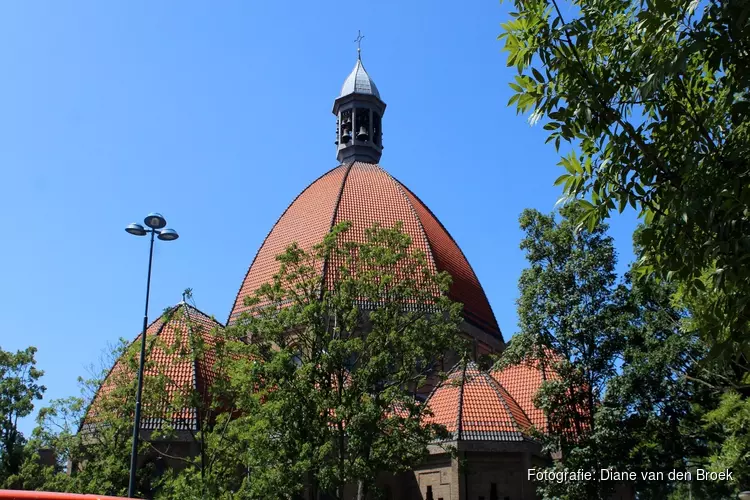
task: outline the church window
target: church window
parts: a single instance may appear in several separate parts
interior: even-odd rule
[[[490,486],[490,500],[498,500],[497,484],[495,483],[491,483]]]
[[[426,500],[434,500],[432,488],[432,486],[427,486],[426,495]]]

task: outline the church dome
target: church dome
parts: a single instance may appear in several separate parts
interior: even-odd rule
[[[343,97],[352,94],[359,94],[372,95],[378,98],[381,98],[379,92],[374,82],[365,69],[360,58],[358,58],[354,68],[343,84],[340,97]]]
[[[366,230],[376,223],[389,227],[399,221],[403,223],[403,229],[412,239],[413,244],[426,254],[429,266],[435,271],[446,271],[454,278],[449,293],[452,299],[463,304],[465,321],[482,332],[495,347],[502,344],[502,335],[484,291],[466,258],[454,240],[431,211],[414,193],[376,164],[357,161],[340,165],[320,177],[299,194],[275,224],[258,251],[244,279],[229,317],[229,323],[236,321],[240,314],[248,310],[244,303],[245,298],[252,295],[263,284],[270,281],[280,266],[274,258],[295,241],[304,249],[320,242],[333,226],[347,220],[353,224],[343,237],[363,241]],[[326,267],[320,266],[321,275],[325,280]]]

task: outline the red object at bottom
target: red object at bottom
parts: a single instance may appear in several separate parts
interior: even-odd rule
[[[15,500],[103,500],[125,500],[124,497],[116,497],[99,495],[70,493],[31,491],[9,490],[0,490],[0,499]]]

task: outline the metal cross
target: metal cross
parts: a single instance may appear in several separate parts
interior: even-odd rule
[[[358,30],[358,37],[353,41],[357,43],[358,47],[357,48],[359,54],[361,51],[361,41],[364,37],[364,35],[362,35],[360,30]]]

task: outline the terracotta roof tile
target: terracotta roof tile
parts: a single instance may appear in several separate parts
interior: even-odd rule
[[[404,231],[411,236],[414,245],[425,252],[430,266],[439,271],[447,271],[455,279],[450,291],[451,298],[464,304],[465,318],[501,340],[501,333],[484,291],[465,257],[458,246],[438,220],[414,194],[376,164],[356,162],[339,166],[325,174],[310,185],[294,200],[274,226],[256,255],[240,288],[229,318],[230,323],[237,319],[247,309],[243,301],[263,284],[271,280],[278,267],[275,257],[286,249],[291,243],[296,242],[303,248],[309,248],[314,244],[320,242],[334,224],[344,221],[353,222],[346,238],[364,239],[365,231],[376,222],[389,227],[398,221],[402,222]],[[321,275],[325,269],[321,263]],[[327,281],[332,276],[323,276]],[[327,275],[332,272],[326,268]]]
[[[194,389],[198,391],[206,397],[217,376],[215,368],[216,359],[215,340],[212,331],[223,326],[201,311],[185,303],[181,303],[165,312],[147,328],[147,339],[160,339],[160,344],[147,347],[149,361],[156,365],[146,369],[144,373],[145,377],[164,377],[167,391],[171,400]],[[141,425],[143,429],[154,429],[159,427],[164,418],[176,429],[194,428],[197,424],[197,412],[195,408],[173,408],[168,399],[162,408],[144,408],[144,418]],[[87,421],[95,420],[97,402],[114,389],[114,384],[131,381],[135,374],[127,372],[126,361],[121,358],[115,364],[96,395],[87,415]],[[191,334],[193,339],[198,335],[204,344],[202,355],[192,360]],[[141,334],[130,345],[140,345]],[[124,379],[118,379],[118,375],[124,375]]]
[[[480,370],[475,363],[471,362],[464,366],[458,365],[452,369],[446,380],[439,385],[428,398],[427,403],[434,415],[427,422],[444,425],[452,435],[452,440],[519,441],[526,439],[531,422],[522,409],[501,385],[486,373]]]
[[[539,431],[546,432],[549,427],[543,410],[536,407],[533,401],[542,384],[546,380],[554,380],[559,378],[556,372],[548,367],[544,370],[538,367],[537,363],[528,362],[509,366],[501,370],[491,370],[491,375],[499,384],[503,386],[528,416],[532,423]]]
[[[320,242],[331,229],[335,211],[345,177],[350,167],[343,165],[328,172],[319,178],[301,193],[297,197],[281,216],[273,227],[258,251],[243,281],[230,314],[230,322],[235,319],[245,310],[244,301],[246,297],[251,297],[260,286],[270,281],[279,268],[276,256],[283,253],[291,243],[296,242],[303,248],[308,249],[313,245]]]
[[[465,315],[471,315],[470,319],[497,334],[500,332],[490,305],[482,288],[472,268],[460,248],[440,222],[423,202],[406,187],[402,185],[407,197],[417,214],[429,241],[432,254],[438,269],[448,272],[453,278],[450,293],[452,299],[468,305],[465,309]]]

